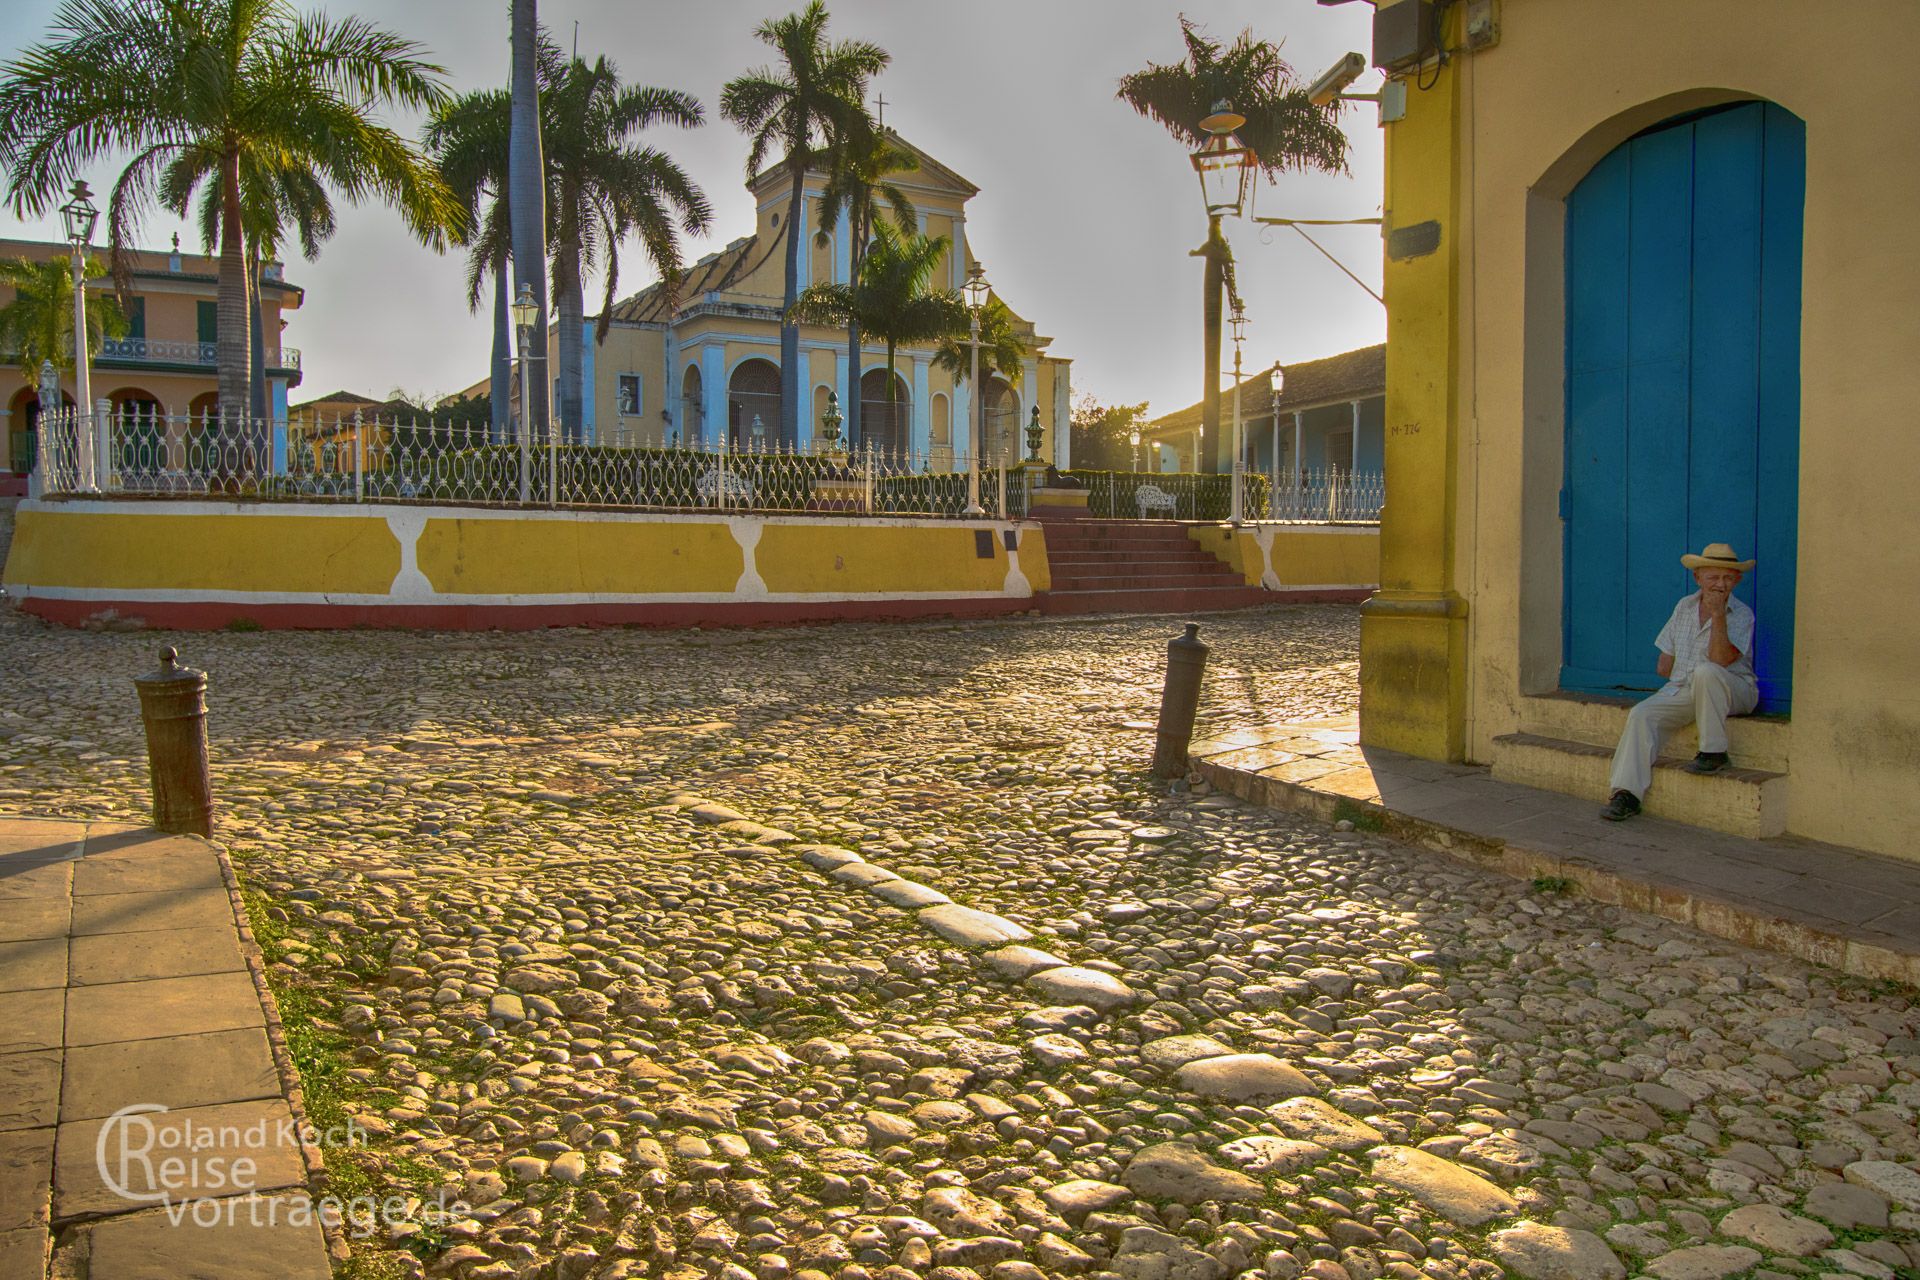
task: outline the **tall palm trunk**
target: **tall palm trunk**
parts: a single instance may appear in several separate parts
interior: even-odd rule
[[[583,301],[580,274],[580,252],[578,244],[563,239],[556,254],[554,280],[560,391],[559,419],[564,441],[576,444],[584,440],[584,400]]]
[[[789,162],[791,177],[790,198],[787,214],[787,244],[781,336],[781,372],[782,406],[780,438],[784,444],[798,441],[800,382],[799,327],[789,316],[797,298],[801,240],[800,230],[803,213],[805,166],[799,157],[797,145]],[[857,398],[857,389],[849,386],[849,400]]]
[[[241,213],[238,152],[230,151],[221,160],[221,225],[217,301],[216,357],[219,410],[222,418],[236,420],[245,417],[249,409],[250,337],[246,259]]]
[[[1203,450],[1210,446],[1217,456],[1220,448],[1220,381],[1222,334],[1222,297],[1224,285],[1224,270],[1222,256],[1225,249],[1219,217],[1210,218],[1208,240],[1204,250],[1204,385],[1201,447],[1196,449],[1195,470],[1209,470]]]
[[[850,318],[848,322],[848,402],[843,411],[849,444],[859,442],[862,425],[861,402],[861,347],[862,335],[857,319]],[[857,220],[850,228],[849,243],[849,266],[847,283],[849,288],[857,286],[864,249],[864,225]],[[850,211],[841,216],[850,216]]]
[[[545,170],[540,126],[536,47],[538,22],[536,0],[511,0],[512,54],[511,124],[508,181],[512,250],[516,296],[522,287],[529,288],[538,310],[529,337],[531,404],[522,408],[533,439],[542,439],[549,419],[549,395],[545,359],[547,348],[547,316]]]
[[[503,251],[497,258],[494,272],[493,335],[490,372],[491,430],[488,438],[494,444],[507,443],[511,438],[509,428],[511,413],[512,341],[507,293],[507,257]]]
[[[249,363],[249,412],[255,419],[265,419],[269,414],[265,364],[264,324],[260,288],[261,261],[256,251],[248,254],[247,290],[248,294],[250,358]]]

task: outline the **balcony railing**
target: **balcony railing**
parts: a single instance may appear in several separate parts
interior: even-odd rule
[[[217,365],[217,344],[210,342],[188,342],[136,338],[110,339],[102,341],[96,360],[106,361],[160,364],[187,364],[211,368]],[[265,353],[265,366],[275,369],[299,370],[301,366],[301,352],[294,348],[269,349]]]

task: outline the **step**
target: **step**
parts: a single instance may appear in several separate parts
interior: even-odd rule
[[[1194,563],[1219,562],[1218,558],[1203,550],[1192,546],[1148,545],[1136,549],[1104,551],[1076,549],[1049,549],[1049,559],[1057,562],[1096,564],[1131,563],[1147,560],[1177,561]]]
[[[1730,768],[1709,776],[1686,773],[1680,760],[1663,759],[1656,763],[1652,785],[1643,800],[1644,811],[1650,815],[1748,838],[1776,837],[1786,831],[1789,793],[1787,774],[1752,768]],[[1493,738],[1492,776],[1497,780],[1572,795],[1603,805],[1608,797],[1612,747],[1528,733],[1512,733]]]
[[[1517,731],[1543,737],[1609,745],[1617,742],[1635,700],[1574,693],[1556,693],[1523,697],[1519,702]],[[1783,716],[1742,716],[1728,720],[1729,755],[1743,767],[1783,773],[1790,772],[1791,720]],[[1663,745],[1662,757],[1688,761],[1698,750],[1696,731],[1691,726],[1671,734]]]
[[[1199,586],[1230,585],[1243,585],[1243,578],[1223,566],[1214,569],[1192,566],[1157,571],[1120,566],[1109,566],[1102,572],[1090,572],[1053,568],[1050,573],[1055,586],[1075,585],[1088,588],[1117,587],[1132,585],[1168,585],[1187,584]]]
[[[1163,589],[1052,591],[1041,593],[1035,598],[1043,614],[1206,612],[1255,607],[1271,602],[1267,592],[1257,587],[1227,586],[1223,587],[1186,587]]]
[[[1217,562],[1199,561],[1143,561],[1139,562],[1108,562],[1091,564],[1051,563],[1051,571],[1056,578],[1063,576],[1088,577],[1119,576],[1198,576],[1206,577],[1236,576],[1230,568]]]

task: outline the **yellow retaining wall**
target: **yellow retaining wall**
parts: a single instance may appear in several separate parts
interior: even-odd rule
[[[1044,530],[1001,522],[593,512],[517,512],[459,508],[110,501],[23,501],[3,582],[28,610],[69,623],[116,616],[176,627],[221,626],[243,618],[268,626],[527,626],[596,623],[778,622],[813,618],[1005,613],[1030,608],[1034,592],[1048,587]]]
[[[1190,526],[1189,535],[1193,541],[1241,574],[1247,585],[1278,591],[1354,591],[1374,588],[1380,580],[1380,528],[1372,525],[1296,525],[1259,523],[1240,526]]]

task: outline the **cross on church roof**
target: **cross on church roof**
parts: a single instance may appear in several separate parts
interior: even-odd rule
[[[887,104],[882,93],[876,95],[876,103],[878,115],[878,128],[884,132],[884,109]]]

